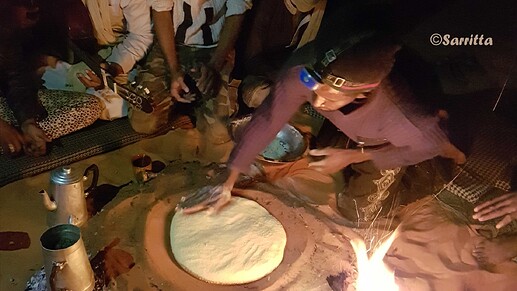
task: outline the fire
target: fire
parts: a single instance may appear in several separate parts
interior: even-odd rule
[[[373,291],[377,290],[394,291],[398,291],[399,288],[395,281],[394,271],[389,268],[383,261],[384,256],[398,234],[398,227],[390,236],[390,237],[379,246],[369,258],[364,240],[361,238],[353,238],[350,242],[357,256],[358,276],[356,283],[356,291]]]

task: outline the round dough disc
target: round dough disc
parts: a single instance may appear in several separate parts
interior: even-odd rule
[[[200,279],[211,283],[224,284],[241,284],[255,281],[271,273],[282,262],[286,241],[286,233],[281,223],[264,208],[254,201],[239,197],[232,197],[231,202],[218,213],[210,214],[207,210],[188,215],[181,212],[176,213],[172,219],[170,240],[173,255],[176,260],[187,272]]]

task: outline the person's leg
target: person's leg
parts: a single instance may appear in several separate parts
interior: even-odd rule
[[[416,201],[429,195],[434,195],[443,191],[443,187],[453,178],[453,168],[455,165],[453,161],[439,157],[435,157],[435,158],[421,162],[415,165],[408,166],[403,176],[402,181],[404,193],[401,198],[401,205],[406,205]]]
[[[376,217],[386,215],[398,205],[397,201],[398,187],[405,168],[400,168],[385,170],[377,170],[372,161],[351,165],[352,172],[343,192],[337,194],[337,207],[343,216],[351,221],[361,222],[374,220]]]
[[[399,168],[387,170],[378,170],[371,161],[360,163],[351,166],[352,173],[347,182],[344,191],[336,195],[337,207],[343,216],[351,221],[355,221],[359,222],[366,221],[373,221],[376,217],[387,215],[397,204],[398,187],[405,170],[405,168]]]
[[[169,90],[170,82],[170,73],[162,51],[156,40],[148,54],[143,65],[139,67],[137,76],[135,80],[136,85],[149,90],[149,95],[154,106],[154,111],[151,113],[146,113],[142,111],[131,108],[128,115],[131,126],[136,132],[150,134],[155,133],[169,123],[170,105],[170,94]]]
[[[493,270],[498,265],[506,262],[510,262],[512,259],[517,258],[517,234],[500,237],[494,239],[490,239],[482,238],[476,243],[472,254],[480,266],[481,267],[488,270]]]
[[[196,100],[193,104],[192,110],[196,120],[196,127],[204,137],[208,144],[222,144],[227,142],[231,139],[227,129],[227,119],[232,112],[231,109],[233,103],[229,101],[228,86],[228,79],[221,78],[225,76],[224,71],[219,74],[217,81],[216,90],[211,93],[203,94],[201,100]],[[183,46],[178,46],[178,55],[182,64],[182,68],[184,72],[189,73],[196,82],[200,76],[199,68],[203,64],[207,64],[211,58],[214,49],[202,49]]]

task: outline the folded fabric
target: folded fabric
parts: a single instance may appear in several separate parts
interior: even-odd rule
[[[95,90],[92,88],[88,88],[86,92],[99,98],[101,102],[101,107],[102,111],[101,114],[100,119],[105,120],[113,120],[119,118],[124,117],[128,115],[128,105],[126,101],[111,89],[106,87],[101,90]]]

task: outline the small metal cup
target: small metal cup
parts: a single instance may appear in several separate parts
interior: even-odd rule
[[[151,157],[145,154],[138,154],[134,156],[133,156],[131,160],[132,162],[133,172],[136,180],[139,184],[143,184],[148,181],[152,178],[154,177],[152,172],[152,161]]]
[[[71,224],[61,224],[52,227],[45,231],[40,238],[44,261],[44,266],[46,274],[48,290],[66,290],[89,291],[93,290],[95,284],[94,275],[84,245],[79,227]]]

